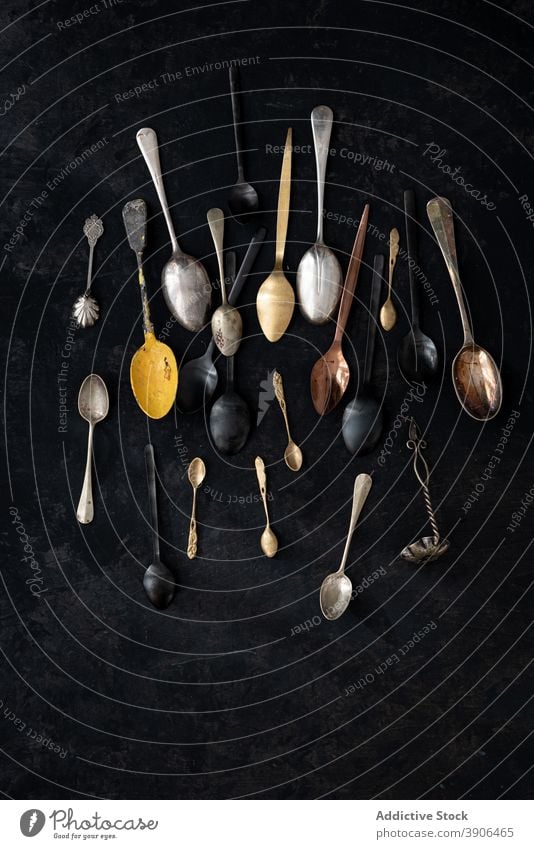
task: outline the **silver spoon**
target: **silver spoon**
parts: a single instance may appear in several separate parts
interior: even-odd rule
[[[207,218],[216,252],[219,269],[222,303],[213,313],[211,322],[212,334],[216,345],[223,355],[228,357],[234,356],[238,349],[241,341],[243,329],[242,320],[239,311],[228,303],[224,275],[223,252],[224,228],[224,214],[220,208],[213,208],[208,211]]]
[[[91,326],[99,319],[99,306],[96,300],[91,296],[93,258],[94,250],[96,243],[104,231],[102,220],[94,214],[85,220],[83,231],[89,245],[89,255],[86,290],[83,295],[78,298],[75,303],[73,309],[73,317],[79,327],[83,328]]]
[[[334,253],[323,242],[323,208],[325,175],[333,117],[333,111],[328,106],[318,106],[311,112],[311,118],[316,160],[318,204],[318,217],[316,242],[302,257],[297,271],[296,284],[300,309],[305,318],[313,324],[324,324],[333,316],[342,292],[343,279],[341,267]]]
[[[167,566],[162,563],[160,557],[156,483],[156,476],[153,446],[148,443],[145,448],[145,458],[149,498],[150,516],[153,539],[153,561],[146,570],[143,579],[143,586],[147,596],[154,606],[161,609],[168,607],[174,597],[175,589],[174,576]]]
[[[107,416],[109,408],[109,399],[106,386],[101,377],[95,374],[90,374],[85,378],[80,387],[78,399],[78,409],[81,417],[89,423],[87,454],[85,472],[82,490],[76,514],[78,521],[82,524],[89,524],[94,518],[94,508],[92,492],[92,463],[94,427]]]
[[[172,246],[172,255],[162,270],[162,286],[165,299],[169,308],[180,324],[188,330],[196,333],[205,325],[211,304],[211,285],[207,274],[202,263],[182,251],[177,240],[168,205],[163,183],[158,148],[158,141],[155,131],[150,128],[142,128],[137,132],[136,139],[153,181],[166,222]]]
[[[332,621],[338,619],[346,610],[351,599],[352,591],[352,583],[344,571],[353,534],[360,514],[372,485],[372,480],[370,476],[364,473],[357,476],[354,483],[352,509],[349,528],[341,563],[337,572],[329,574],[322,583],[320,591],[320,604],[322,613],[325,618]]]

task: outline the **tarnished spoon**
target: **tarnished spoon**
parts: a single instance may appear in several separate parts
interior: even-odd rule
[[[393,275],[399,248],[399,233],[396,227],[390,231],[390,238],[389,243],[390,247],[389,260],[388,291],[388,296],[380,312],[380,322],[384,330],[389,331],[395,326],[397,318],[396,310],[392,300],[392,289]]]
[[[96,374],[90,374],[85,378],[80,387],[78,399],[78,409],[81,417],[87,421],[89,425],[86,466],[82,490],[77,510],[77,519],[82,524],[89,524],[94,518],[94,508],[92,492],[92,471],[94,426],[107,416],[109,408],[109,399],[106,385],[100,376]]]
[[[452,368],[453,383],[459,402],[467,413],[477,420],[486,421],[496,416],[501,408],[502,400],[502,383],[500,373],[491,355],[474,341],[463,297],[458,268],[452,208],[448,199],[437,197],[428,202],[427,207],[428,216],[445,261],[457,299],[464,335],[463,345],[453,361]]]
[[[250,219],[251,214],[258,210],[259,201],[256,189],[245,180],[243,159],[241,131],[241,116],[238,87],[239,81],[238,70],[236,66],[230,66],[229,75],[235,142],[237,165],[237,180],[230,193],[228,204],[231,214],[240,224],[247,223]]]
[[[78,327],[84,328],[92,326],[99,319],[99,305],[91,293],[92,283],[92,275],[94,248],[98,240],[104,231],[102,220],[94,214],[85,220],[83,231],[89,246],[89,256],[86,288],[84,294],[77,299],[73,308],[73,317],[76,321]]]
[[[149,498],[150,520],[153,538],[153,561],[146,570],[143,579],[143,586],[147,596],[153,605],[160,609],[166,608],[172,601],[175,591],[174,577],[170,569],[161,562],[160,555],[158,519],[156,484],[156,473],[153,446],[148,443],[145,448],[145,458]]]
[[[278,547],[278,541],[274,533],[271,528],[267,503],[267,485],[265,467],[263,459],[257,455],[255,460],[255,464],[258,482],[266,518],[266,526],[262,534],[260,541],[261,548],[263,552],[267,557],[272,558],[277,553]]]
[[[289,469],[296,472],[300,470],[303,461],[303,457],[301,449],[294,441],[291,436],[289,425],[282,378],[279,372],[275,370],[272,377],[274,391],[283,415],[288,438],[288,442],[284,454],[284,460]]]
[[[193,499],[190,523],[187,553],[188,559],[196,558],[198,541],[196,515],[196,498],[197,490],[204,480],[206,473],[206,468],[202,459],[198,457],[192,460],[188,468],[188,478],[193,490]]]
[[[234,356],[238,349],[242,338],[243,327],[240,313],[236,308],[228,304],[224,276],[223,252],[224,230],[224,212],[218,208],[208,210],[207,219],[215,248],[218,262],[221,289],[222,303],[213,313],[211,321],[212,334],[216,345],[224,356]]]

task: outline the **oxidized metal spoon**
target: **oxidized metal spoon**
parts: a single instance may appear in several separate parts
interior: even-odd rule
[[[162,270],[162,286],[165,299],[170,310],[181,325],[190,331],[197,332],[206,324],[211,302],[211,285],[207,274],[201,262],[184,253],[179,246],[172,221],[163,184],[156,132],[150,128],[144,128],[138,131],[136,139],[153,181],[162,209],[169,233],[172,246],[172,255]]]
[[[428,517],[434,536],[426,536],[406,546],[401,553],[402,558],[411,562],[431,562],[446,553],[450,545],[449,541],[441,538],[438,528],[430,497],[429,488],[430,472],[426,461],[422,453],[422,449],[426,448],[427,444],[422,438],[416,421],[412,417],[409,428],[409,438],[406,446],[414,452],[413,463],[414,472],[422,488]]]
[[[223,355],[227,357],[235,355],[239,347],[242,337],[243,327],[240,313],[236,308],[228,304],[224,276],[223,253],[224,227],[224,214],[220,208],[213,208],[208,211],[207,218],[216,252],[219,270],[222,304],[214,311],[211,321],[212,334],[216,345]]]
[[[278,547],[278,541],[270,525],[269,513],[267,503],[267,485],[265,467],[263,459],[257,455],[255,460],[255,464],[258,482],[266,518],[266,526],[262,534],[260,541],[261,548],[263,552],[267,557],[272,558],[277,553]]]
[[[395,326],[397,318],[396,310],[392,300],[392,287],[393,275],[399,248],[399,234],[397,228],[393,228],[390,232],[390,238],[389,243],[390,247],[389,262],[388,289],[388,296],[380,312],[380,322],[384,330],[389,331]]]
[[[338,619],[346,610],[350,602],[352,594],[352,582],[345,573],[345,568],[351,542],[358,519],[372,485],[372,478],[364,473],[357,476],[354,483],[352,509],[348,533],[340,566],[337,571],[328,575],[323,581],[320,591],[320,605],[323,616],[330,621]]]
[[[161,562],[160,555],[156,484],[156,476],[153,446],[148,443],[145,448],[145,458],[149,498],[150,518],[153,537],[153,561],[146,570],[143,579],[143,586],[147,596],[154,606],[160,609],[168,607],[174,597],[175,589],[174,577],[170,569]]]
[[[351,306],[360,268],[368,222],[369,208],[368,203],[364,208],[354,243],[345,281],[339,309],[336,329],[333,343],[330,348],[314,365],[311,374],[310,386],[312,399],[315,409],[319,415],[324,415],[332,411],[344,395],[350,378],[350,371],[342,351],[342,340]]]
[[[123,219],[130,248],[134,251],[137,260],[139,285],[141,294],[143,317],[144,345],[135,352],[130,365],[130,380],[134,396],[141,410],[150,418],[159,419],[166,415],[174,403],[178,381],[178,369],[175,357],[170,347],[156,338],[151,320],[142,260],[144,250],[146,243],[146,227],[147,213],[146,204],[143,199],[136,199],[126,203],[122,211]]]
[[[289,469],[296,472],[300,470],[303,461],[303,457],[301,449],[294,441],[291,436],[289,425],[282,378],[279,372],[275,370],[272,377],[273,387],[274,391],[284,418],[288,438],[288,442],[284,454],[284,460]]]
[[[236,66],[230,66],[229,75],[235,142],[238,175],[236,184],[232,188],[229,198],[228,203],[231,214],[240,224],[249,222],[251,214],[257,211],[259,204],[257,192],[245,179],[244,172],[241,131],[241,117],[238,88],[238,70]]]
[[[94,427],[107,416],[109,408],[109,399],[106,386],[101,377],[95,374],[90,374],[85,378],[80,387],[78,399],[78,409],[80,414],[89,424],[86,466],[82,490],[76,514],[78,521],[82,524],[89,524],[94,518],[94,508],[92,492],[92,468]]]
[[[262,283],[258,291],[256,304],[259,323],[263,332],[269,341],[276,342],[283,336],[291,320],[294,308],[295,298],[294,291],[283,271],[283,261],[287,232],[290,201],[292,144],[292,130],[288,129],[284,152],[279,191],[276,238],[275,263],[274,269],[267,279]]]
[[[87,239],[89,247],[89,255],[86,290],[76,301],[73,308],[73,317],[79,327],[83,328],[91,326],[99,319],[99,306],[96,300],[91,296],[93,256],[96,243],[104,231],[102,220],[94,214],[85,220],[83,231]]]
[[[467,413],[477,420],[486,421],[498,415],[502,402],[502,383],[500,373],[491,355],[474,341],[463,297],[457,262],[452,206],[446,198],[436,197],[428,202],[427,211],[430,222],[446,263],[458,303],[464,336],[463,345],[453,361],[452,370],[454,388],[459,401]]]
[[[188,469],[188,478],[193,490],[193,499],[188,542],[187,553],[188,559],[196,558],[198,541],[196,517],[196,496],[198,488],[202,483],[206,474],[206,470],[205,465],[202,459],[197,457],[190,462]]]
[[[434,342],[420,329],[418,284],[415,276],[414,267],[418,266],[417,257],[417,243],[415,197],[413,190],[405,190],[404,195],[405,223],[406,231],[411,307],[411,329],[402,340],[397,351],[397,360],[401,374],[408,383],[415,382],[422,384],[430,381],[436,374],[438,367],[438,354]]]
[[[332,317],[340,299],[343,283],[342,269],[334,252],[323,243],[323,212],[325,176],[333,117],[333,111],[328,106],[317,106],[311,113],[312,130],[314,141],[317,176],[318,214],[316,243],[302,256],[297,272],[296,283],[299,305],[302,313],[307,320],[313,324],[323,324]]]

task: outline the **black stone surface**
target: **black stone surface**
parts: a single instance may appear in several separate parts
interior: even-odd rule
[[[531,797],[531,731],[532,495],[531,281],[533,261],[532,75],[532,6],[524,0],[503,4],[481,2],[257,2],[44,2],[3,0],[1,15],[1,251],[6,450],[0,657],[1,792],[11,798],[308,798]],[[229,459],[216,456],[202,414],[146,421],[129,390],[129,362],[142,340],[139,292],[120,214],[126,200],[143,195],[149,206],[146,276],[155,328],[180,358],[200,355],[208,341],[208,330],[195,339],[170,318],[159,287],[160,271],[170,252],[165,224],[134,137],[142,125],[156,128],[174,221],[184,249],[203,260],[213,280],[218,272],[205,215],[208,207],[224,205],[236,176],[227,65],[233,59],[248,60],[240,67],[247,177],[259,192],[268,237],[240,301],[247,337],[240,350],[236,384],[259,421],[242,453]],[[387,250],[385,233],[397,225],[402,245],[395,280],[399,321],[390,335],[378,335],[373,387],[387,417],[382,441],[368,458],[351,458],[341,439],[342,405],[324,421],[317,420],[309,394],[309,371],[333,336],[333,326],[312,327],[296,313],[283,341],[273,346],[260,333],[254,307],[256,291],[273,264],[280,152],[288,126],[294,127],[293,185],[285,266],[293,284],[299,259],[315,236],[315,170],[309,113],[320,102],[332,106],[335,117],[325,199],[325,236],[345,267],[363,204],[371,203],[371,228],[344,349],[354,375],[346,397],[353,397],[363,356],[373,253]],[[449,366],[463,339],[454,294],[425,216],[425,204],[435,193],[449,197],[455,210],[460,268],[477,338],[502,366],[504,401],[500,416],[483,426],[463,414],[454,395]],[[422,324],[439,346],[442,368],[436,384],[412,398],[396,366],[396,349],[408,326],[409,296],[403,217],[403,191],[411,186],[417,193],[420,265],[432,291],[421,294]],[[428,532],[400,416],[413,414],[427,434],[433,498],[451,550],[441,561],[418,569],[397,559],[402,546]],[[372,471],[374,485],[348,561],[356,597],[339,622],[320,620],[319,584],[341,559],[354,476]],[[111,400],[109,418],[96,429],[95,521],[81,528],[74,518],[84,469],[87,431],[75,408],[79,384],[93,370],[106,380]],[[163,559],[178,578],[176,597],[167,611],[155,611],[144,594],[141,577],[152,556],[143,452],[148,439],[156,446]],[[91,330],[70,332],[69,308],[84,288],[87,258],[82,222],[94,211],[104,218],[105,233],[96,247],[94,291],[102,318]],[[285,430],[268,378],[275,367],[283,374],[293,434],[303,449],[306,464],[297,476],[284,465]],[[191,563],[185,555],[191,495],[186,466],[198,454],[206,461],[207,477],[198,498],[199,558]],[[271,516],[281,549],[273,561],[261,556],[259,541],[264,519],[254,469],[256,453],[266,459]],[[241,257],[254,229],[229,220],[225,243]]]

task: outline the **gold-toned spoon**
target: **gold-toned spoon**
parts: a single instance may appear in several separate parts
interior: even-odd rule
[[[267,504],[267,485],[265,467],[263,459],[257,455],[255,460],[255,464],[258,482],[261,496],[265,512],[267,524],[262,534],[260,541],[261,548],[263,552],[267,557],[272,558],[277,553],[278,547],[278,541],[270,526],[270,522]]]
[[[385,331],[389,331],[395,326],[397,318],[396,310],[391,297],[393,276],[395,266],[399,250],[399,233],[396,227],[390,231],[390,236],[389,245],[390,245],[389,264],[388,296],[380,311],[380,322],[382,327]]]
[[[463,297],[457,262],[452,208],[450,203],[446,198],[436,197],[428,202],[427,207],[428,216],[445,261],[457,299],[464,335],[463,345],[453,361],[452,368],[453,383],[458,400],[466,412],[475,419],[485,421],[493,418],[498,414],[502,403],[502,383],[500,374],[496,364],[489,353],[474,342],[468,316]]]
[[[279,372],[275,370],[272,378],[274,391],[284,418],[288,439],[288,443],[284,453],[284,459],[289,469],[296,472],[300,470],[303,461],[303,457],[301,449],[294,441],[291,436],[289,425],[282,378]]]
[[[187,553],[188,558],[192,559],[196,557],[198,540],[197,534],[196,511],[196,498],[197,490],[204,480],[206,473],[205,465],[202,459],[197,457],[192,460],[188,468],[188,478],[193,490],[193,497]]]
[[[214,312],[211,321],[212,335],[216,345],[223,355],[229,357],[234,356],[238,349],[241,341],[243,329],[241,316],[238,310],[229,304],[227,299],[224,270],[223,253],[224,227],[224,212],[218,208],[208,210],[207,217],[216,252],[220,279],[222,303]]]
[[[259,288],[256,302],[258,318],[262,331],[269,341],[276,342],[283,336],[291,320],[295,303],[295,296],[294,291],[283,271],[283,261],[287,231],[290,201],[292,141],[292,132],[291,128],[287,132],[279,189],[276,238],[275,265],[272,272]]]

